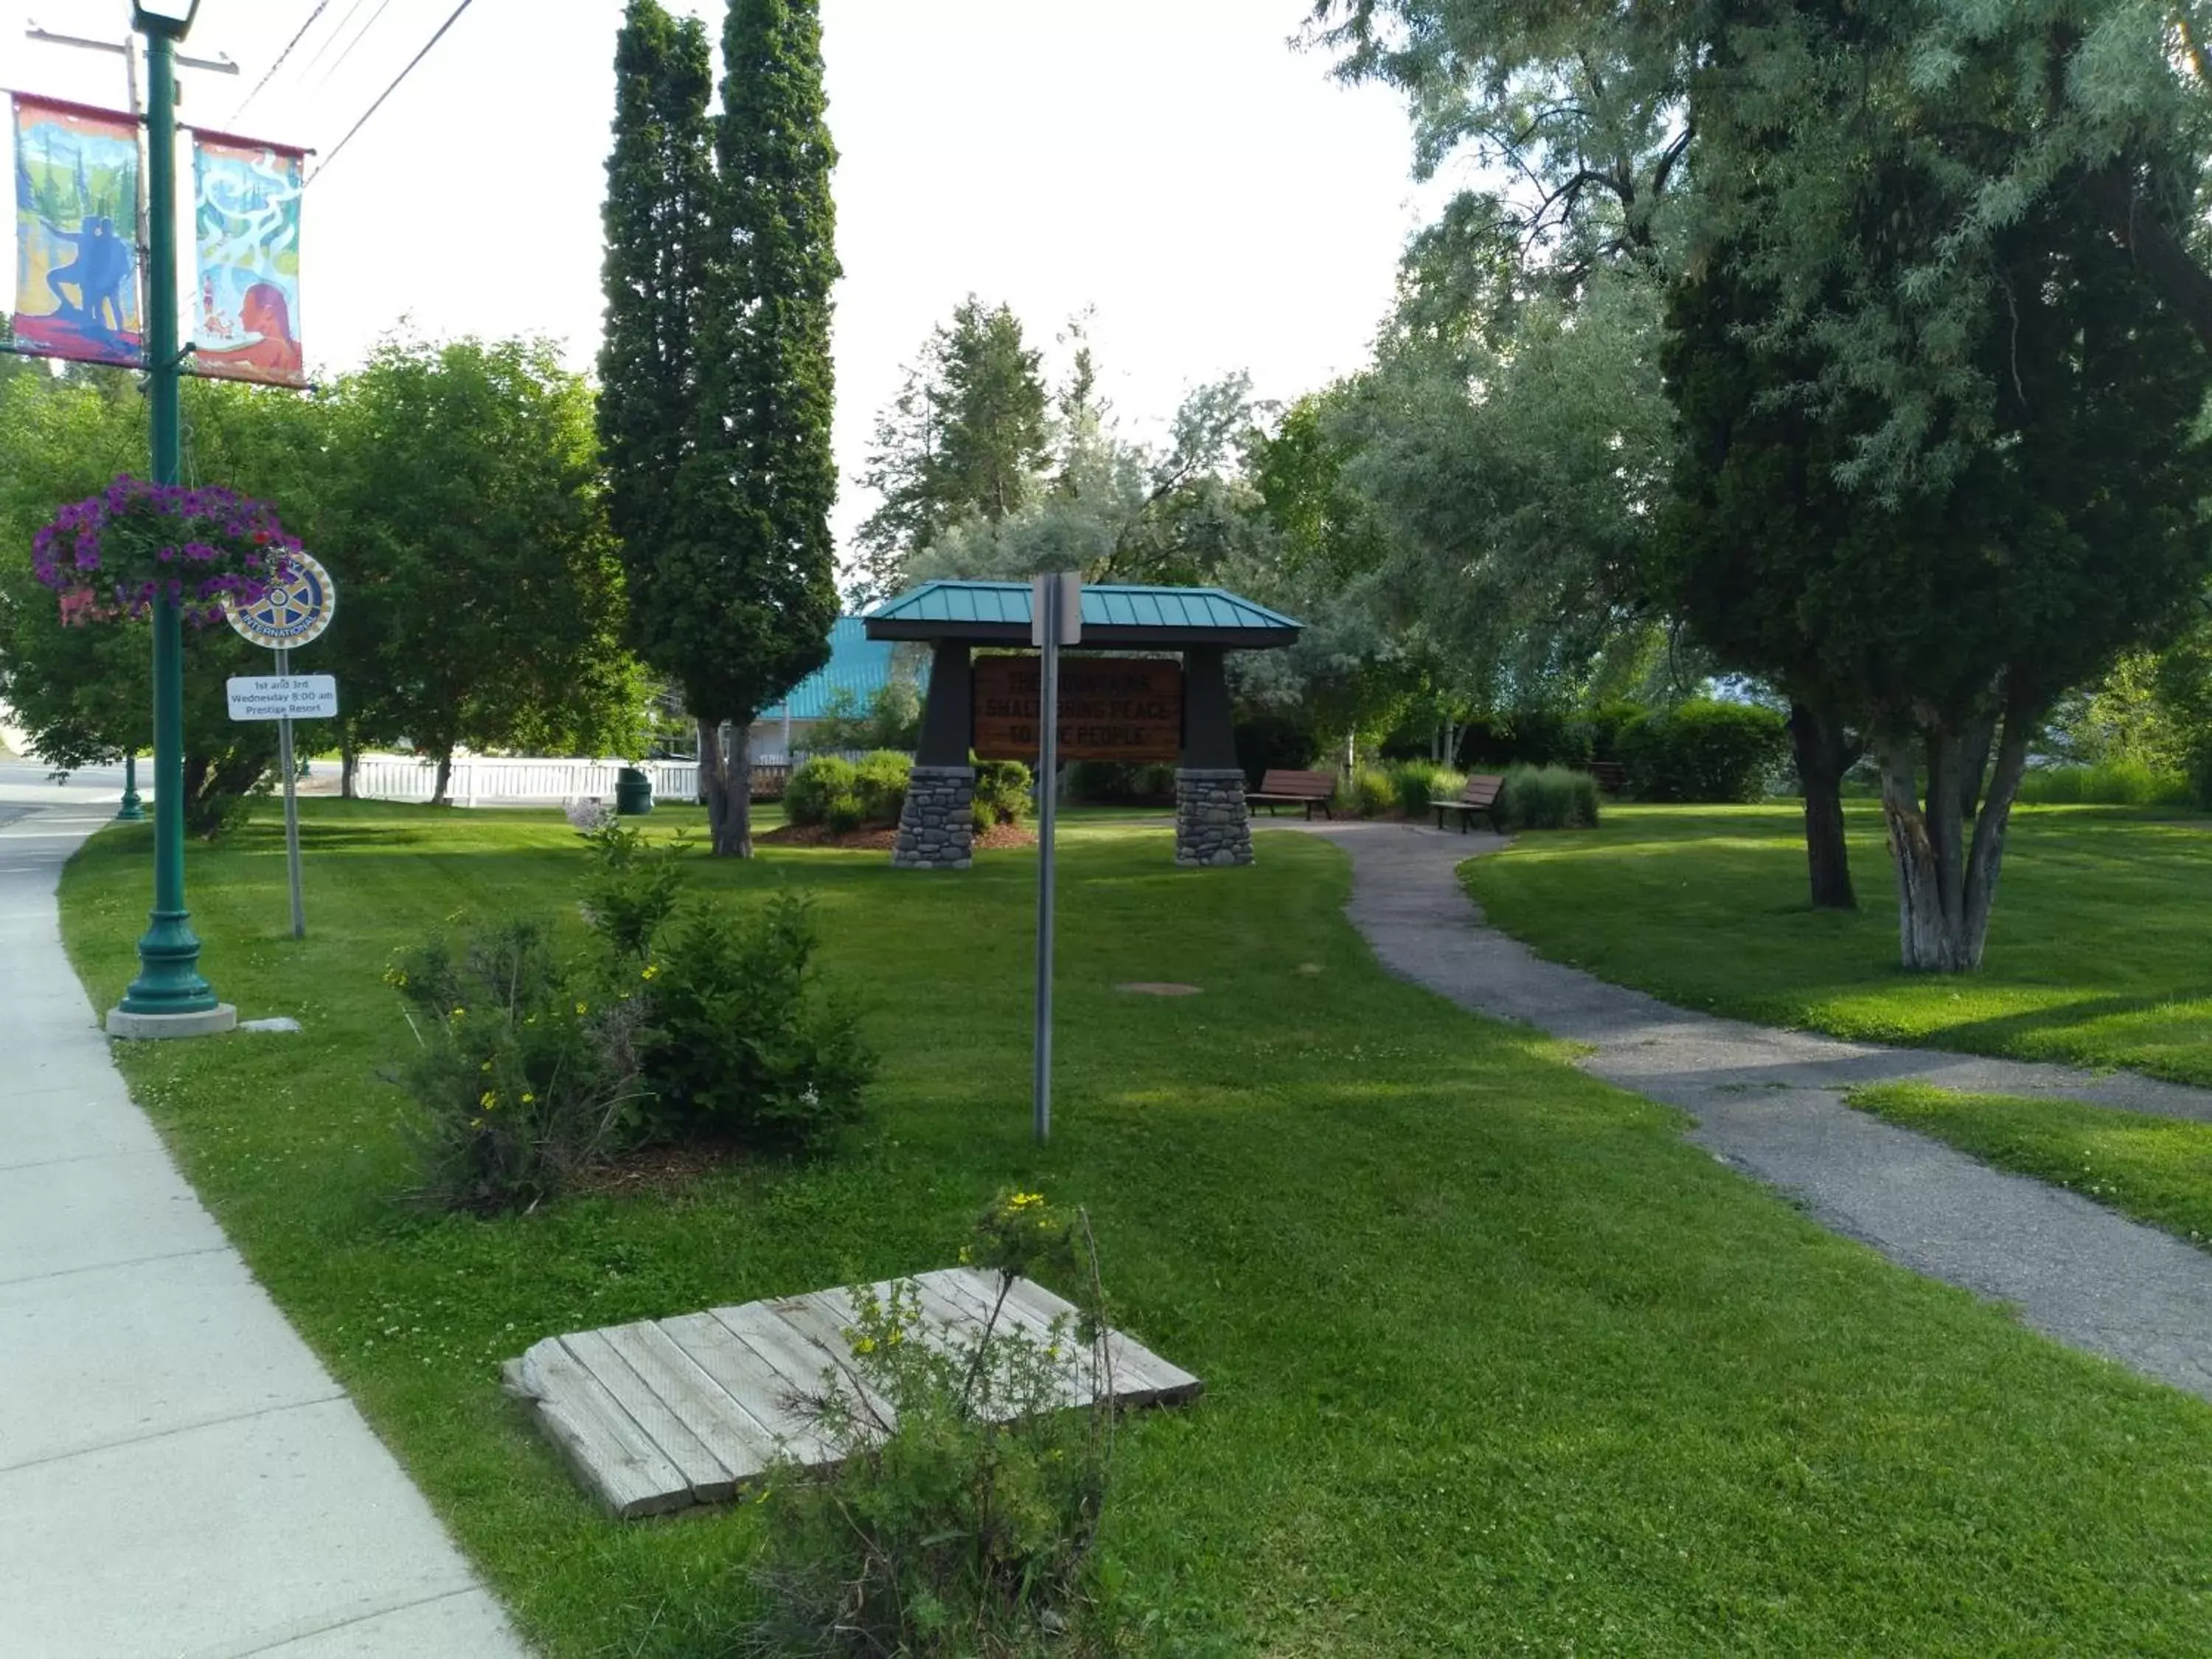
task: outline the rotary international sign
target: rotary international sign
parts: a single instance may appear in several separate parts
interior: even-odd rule
[[[287,650],[313,641],[329,627],[336,609],[335,586],[328,572],[313,558],[301,552],[287,557],[295,572],[290,580],[270,587],[260,600],[250,605],[238,605],[226,597],[225,608],[233,629],[252,643],[271,649]]]
[[[1182,750],[1182,684],[1181,664],[1174,659],[1067,657],[1060,666],[1059,751],[1060,759],[1142,763],[1174,763]],[[990,656],[974,662],[973,747],[981,759],[1036,762],[1039,752],[1040,659],[1032,656]]]

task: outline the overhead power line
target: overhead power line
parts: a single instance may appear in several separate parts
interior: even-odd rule
[[[331,0],[317,0],[307,19],[241,102],[236,107],[233,114],[234,121],[258,96],[327,9]]]
[[[353,0],[351,4],[302,67],[302,76],[312,72],[328,53],[334,44],[343,37],[367,0]]]
[[[362,42],[374,27],[391,3],[391,0],[382,0],[362,27],[334,61],[317,84],[318,88],[329,83]]]
[[[473,3],[473,0],[460,0],[460,3],[400,73],[346,133],[316,170],[313,179],[319,179],[362,129]]]

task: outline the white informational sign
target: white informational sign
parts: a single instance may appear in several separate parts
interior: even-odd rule
[[[337,690],[334,675],[234,676],[228,681],[229,712],[231,719],[242,721],[332,718],[338,714]]]
[[[1059,645],[1066,647],[1081,644],[1083,581],[1079,573],[1047,573],[1032,578],[1031,645],[1042,650],[1047,644],[1046,623],[1048,611],[1057,610]]]

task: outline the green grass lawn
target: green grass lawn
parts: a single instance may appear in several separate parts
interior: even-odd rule
[[[1887,1085],[1853,1092],[1851,1103],[1895,1123],[1936,1137],[1984,1162],[2069,1188],[2101,1204],[2201,1245],[2212,1246],[2212,1125],[2153,1115],[2119,1111],[2068,1101],[1976,1095],[1915,1085]]]
[[[717,1654],[745,1619],[756,1516],[743,1510],[642,1524],[603,1519],[496,1386],[496,1364],[544,1334],[944,1265],[975,1210],[1009,1183],[1091,1209],[1122,1323],[1210,1384],[1199,1406],[1134,1423],[1105,1545],[1168,1652],[1285,1656],[2202,1653],[2212,1649],[2212,1407],[2047,1343],[1992,1306],[1891,1267],[1685,1144],[1670,1114],[1577,1074],[1553,1046],[1388,978],[1342,918],[1348,867],[1331,846],[1268,836],[1251,871],[1176,872],[1164,830],[1085,826],[1067,835],[1062,868],[1057,1139],[1042,1152],[1029,1139],[1031,854],[986,854],[965,877],[895,873],[880,854],[787,853],[699,875],[717,896],[799,884],[818,896],[830,966],[865,995],[884,1065],[877,1124],[836,1162],[727,1169],[670,1196],[588,1197],[498,1223],[424,1216],[402,1206],[404,1099],[377,1075],[411,1040],[380,975],[391,951],[438,927],[513,913],[568,914],[585,854],[557,817],[312,802],[306,805],[311,939],[287,939],[280,837],[265,821],[192,862],[192,899],[211,976],[246,1015],[295,1014],[307,1032],[122,1049],[131,1084],[252,1264],[553,1658]],[[121,991],[144,915],[149,837],[137,828],[101,834],[66,874],[66,934],[98,1006]],[[1130,980],[1191,981],[1203,996],[1157,1000],[1115,992]]]
[[[2212,1085],[2212,829],[2136,810],[2091,807],[2021,808],[2014,815],[1982,970],[1966,976],[1912,975],[1899,968],[1893,882],[1877,804],[1855,801],[1848,805],[1858,913],[1814,912],[1808,902],[1801,811],[1795,804],[1747,807],[1613,806],[1598,830],[1524,836],[1510,851],[1464,866],[1463,878],[1492,922],[1546,954],[1680,1006],[1856,1038],[2141,1071],[2182,1081]]]

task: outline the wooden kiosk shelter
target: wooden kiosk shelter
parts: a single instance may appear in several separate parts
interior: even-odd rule
[[[1286,647],[1299,637],[1301,623],[1222,589],[1107,585],[1083,588],[1081,654],[1064,657],[1058,714],[1061,758],[1177,766],[1176,862],[1188,866],[1246,865],[1253,859],[1243,776],[1236,751],[1224,660],[1229,651]],[[934,655],[919,747],[893,862],[911,868],[969,868],[975,774],[970,757],[1036,761],[1039,746],[1040,664],[1031,652],[1031,586],[1023,582],[932,581],[889,600],[865,618],[869,639],[930,643]]]

